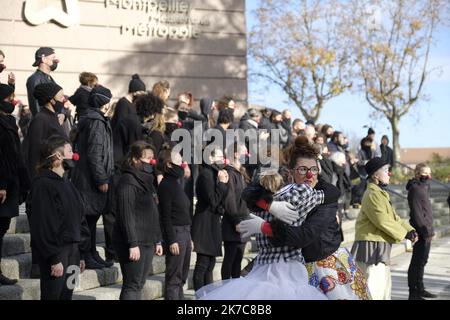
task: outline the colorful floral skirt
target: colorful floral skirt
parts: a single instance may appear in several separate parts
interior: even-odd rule
[[[371,300],[371,298],[365,277],[353,258],[350,252],[345,248],[339,248],[334,254],[320,261],[305,264],[308,272],[309,280],[310,285],[319,289],[331,300]]]

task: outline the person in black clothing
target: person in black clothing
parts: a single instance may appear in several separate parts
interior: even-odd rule
[[[136,114],[136,108],[134,104],[135,101],[138,97],[146,94],[146,86],[138,74],[134,74],[129,84],[129,88],[128,93],[125,97],[121,98],[117,103],[113,118],[111,119],[111,125],[114,130],[116,126],[120,121],[121,119],[127,115],[132,114]]]
[[[389,139],[387,135],[383,135],[381,142],[380,148],[381,152],[381,157],[384,161],[390,165],[389,171],[390,170],[391,171],[395,164],[393,155],[393,151],[388,145],[389,143]]]
[[[192,237],[197,257],[193,278],[194,284],[194,289],[197,291],[202,287],[213,282],[213,272],[217,256],[222,256],[222,245],[221,218],[224,213],[224,200],[228,192],[228,173],[224,170],[224,157],[221,148],[213,150],[208,164],[203,164],[200,168],[200,173],[197,182],[197,190],[198,194],[195,214],[192,223]]]
[[[164,108],[164,102],[157,96],[151,93],[149,93],[136,99],[135,103],[137,112],[140,119],[141,123],[143,123],[143,130],[144,140],[150,144],[155,147],[155,156],[157,157],[162,148],[164,141],[164,133],[165,125],[163,116]]]
[[[12,102],[14,94],[14,90],[11,86],[4,84],[0,84],[0,285],[14,285],[18,280],[11,280],[4,276],[1,269],[2,248],[3,238],[10,226],[11,219],[19,215],[19,205],[24,202],[30,187],[30,183],[27,170],[22,157],[20,149],[20,140],[15,119],[11,114],[15,108]]]
[[[34,90],[34,94],[39,104],[43,107],[39,113],[33,118],[29,128],[28,133],[23,142],[24,155],[28,166],[30,176],[34,177],[36,173],[36,165],[38,164],[40,155],[40,147],[43,141],[54,135],[61,135],[59,136],[67,137],[58,119],[57,115],[64,107],[63,105],[64,93],[62,88],[53,82],[38,84]]]
[[[230,130],[234,120],[233,110],[229,109],[224,109],[219,112],[219,114],[216,127],[213,129],[219,130],[221,136],[221,140],[215,142],[216,136],[211,143],[213,143],[218,146],[223,150],[226,151],[229,144],[231,147],[234,141],[227,141],[227,135],[226,133],[229,128]],[[207,141],[211,140],[211,136],[207,131],[205,136]],[[210,145],[210,141],[206,143]]]
[[[427,263],[432,241],[435,235],[433,227],[433,215],[429,192],[430,192],[429,180],[431,179],[431,170],[428,165],[421,163],[416,166],[415,171],[415,177],[408,181],[406,188],[408,192],[408,202],[410,210],[410,225],[415,228],[419,236],[419,239],[413,248],[413,252],[408,272],[409,300],[425,300],[422,298],[436,298],[437,296],[425,290],[423,280],[425,266]]]
[[[32,249],[36,254],[41,272],[40,277],[41,300],[71,300],[76,280],[83,271],[85,266],[83,257],[89,246],[89,232],[85,220],[85,208],[81,196],[73,184],[68,180],[64,178],[64,161],[72,159],[73,154],[70,143],[65,137],[53,136],[43,145],[38,176],[34,179],[30,196],[31,220],[31,232]]]
[[[94,87],[98,85],[98,78],[95,74],[88,72],[84,72],[79,75],[80,87],[76,91],[68,100],[76,107],[76,113],[75,120],[78,121],[82,115],[86,113],[89,108],[89,99],[90,93]]]
[[[159,156],[158,165],[163,173],[164,177],[159,186],[158,190],[158,194],[164,245],[164,249],[166,256],[165,289],[164,296],[166,300],[184,300],[183,287],[187,280],[189,270],[191,254],[193,247],[191,239],[191,217],[189,211],[189,199],[186,195],[183,189],[180,181],[184,175],[184,170],[181,155],[178,153],[171,154],[171,150],[162,150]]]
[[[229,177],[228,185],[229,191],[226,196],[224,203],[225,212],[222,221],[222,235],[225,252],[221,270],[222,280],[233,278],[240,278],[241,264],[244,254],[246,242],[241,239],[240,234],[235,228],[241,221],[250,218],[245,201],[240,196],[244,190],[249,180],[245,170],[241,163],[243,157],[247,152],[245,146],[235,142],[231,147],[233,151],[233,157],[229,166],[226,167]]]
[[[79,131],[74,143],[76,152],[80,154],[80,159],[73,170],[71,177],[74,184],[82,194],[87,206],[86,218],[88,223],[91,235],[91,250],[86,256],[87,269],[96,269],[113,266],[111,262],[106,262],[101,258],[96,249],[96,226],[100,215],[103,215],[103,221],[105,228],[106,251],[112,259],[114,252],[112,245],[112,231],[114,223],[114,217],[109,207],[111,200],[111,192],[113,188],[110,188],[111,181],[114,171],[113,151],[112,140],[112,131],[109,121],[104,115],[109,105],[112,95],[109,89],[98,86],[91,91],[89,102],[90,108],[85,115],[82,116],[79,122]]]
[[[141,293],[152,264],[153,252],[160,256],[163,252],[161,244],[161,234],[159,218],[159,213],[156,202],[156,192],[153,186],[153,182],[155,178],[153,168],[150,163],[154,155],[153,147],[141,140],[131,145],[128,156],[122,167],[122,174],[116,192],[116,219],[114,228],[113,239],[123,275],[123,282],[120,300],[141,300]]]

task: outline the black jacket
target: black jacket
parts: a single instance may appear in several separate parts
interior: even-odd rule
[[[322,158],[324,159],[319,160],[319,162],[321,166],[321,172],[320,176],[323,181],[331,184],[333,179],[333,172],[334,174],[333,167],[333,163],[330,159],[326,158]]]
[[[412,179],[408,181],[406,188],[408,191],[408,202],[410,210],[410,224],[414,227],[421,238],[428,238],[432,237],[434,233],[433,224],[433,215],[429,192],[430,187],[428,183],[418,181],[417,179]]]
[[[44,107],[33,119],[30,124],[27,135],[24,140],[22,145],[25,160],[28,165],[29,174],[33,178],[36,174],[36,167],[40,160],[40,155],[41,147],[44,141],[53,135],[59,135],[68,138],[63,128],[60,124],[58,120],[57,114]]]
[[[222,221],[222,233],[223,241],[228,241],[241,242],[240,234],[236,230],[236,226],[242,221],[249,218],[249,213],[245,202],[241,196],[246,186],[244,178],[240,172],[232,166],[227,166],[226,170],[229,176],[228,191],[224,204],[225,212]]]
[[[149,246],[161,241],[161,234],[159,217],[159,213],[156,202],[156,193],[153,187],[153,183],[154,177],[150,174],[145,173],[134,168],[124,169],[116,191],[116,219],[114,227],[113,238],[113,242],[132,248],[139,246]]]
[[[115,164],[120,166],[127,154],[131,145],[135,142],[143,139],[143,129],[140,123],[138,116],[134,114],[130,114],[123,117],[119,122],[113,129],[113,138],[114,160]]]
[[[218,170],[211,166],[205,164],[200,167],[200,173],[196,183],[197,197],[196,212],[193,218],[192,227],[192,237],[194,244],[195,251],[200,254],[211,256],[222,256],[222,250],[221,216],[224,212],[223,203],[228,191],[228,186],[218,180]]]
[[[5,203],[0,204],[0,218],[11,218],[19,215],[19,205],[23,202],[30,187],[30,182],[27,170],[23,160],[20,148],[20,139],[18,134],[18,130],[15,119],[13,116],[0,113],[0,190],[7,190],[7,197]]]
[[[111,120],[111,125],[114,129],[119,122],[126,116],[132,114],[137,115],[136,109],[133,103],[131,103],[125,96],[118,101],[115,109],[113,118]]]
[[[89,240],[90,236],[84,215],[85,209],[81,196],[74,186],[69,180],[62,178],[55,173],[49,170],[45,170],[34,179],[30,196],[30,231],[33,250],[35,250],[40,258],[53,265],[61,262],[62,248],[67,245],[79,243],[80,253],[89,252]]]
[[[176,242],[176,234],[174,226],[191,226],[191,215],[189,211],[190,205],[189,199],[185,193],[180,182],[176,177],[169,173],[165,173],[163,179],[158,188],[158,196],[161,219],[163,238],[166,245],[170,245]]]
[[[278,220],[271,221],[271,225],[273,233],[273,237],[270,242],[277,247],[286,245],[293,247],[302,248],[302,253],[306,262],[313,262],[322,260],[334,253],[339,247],[343,240],[342,231],[336,219],[336,215],[338,207],[337,202],[331,204],[321,205],[317,207],[309,213],[304,223],[298,227],[292,227],[285,224]]]
[[[393,150],[388,146],[384,146],[382,143],[380,146],[381,153],[381,157],[385,162],[389,164],[391,168],[394,166],[394,161]]]
[[[40,84],[52,82],[55,82],[53,78],[49,75],[37,69],[27,80],[26,84],[28,100],[28,104],[33,116],[36,116],[43,107],[39,105],[38,101],[35,99],[34,94],[35,87]]]
[[[97,188],[101,185],[110,183],[114,172],[113,150],[112,137],[112,130],[108,119],[102,115],[100,111],[90,108],[87,112],[80,120],[78,128],[79,131],[74,143],[75,151],[79,153],[80,158],[72,172],[71,176],[74,184],[82,194],[88,207],[87,215],[97,215],[102,214],[106,204],[106,194],[100,192]]]
[[[89,108],[89,102],[88,104],[90,93],[90,91],[84,86],[80,86],[76,91],[69,99],[69,100],[72,104],[76,106],[76,116],[78,120],[80,117],[86,113]]]

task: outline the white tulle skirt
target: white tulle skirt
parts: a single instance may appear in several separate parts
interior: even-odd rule
[[[251,272],[245,277],[238,278],[215,283],[205,286],[196,292],[196,296],[198,300],[328,300],[327,296],[323,294],[320,290],[308,284],[308,273],[304,265],[298,261],[292,261],[286,262],[283,261],[264,265],[259,264],[255,264]]]

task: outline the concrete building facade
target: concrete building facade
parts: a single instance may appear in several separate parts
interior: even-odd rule
[[[171,98],[175,99],[178,92],[191,91],[195,98],[208,97],[218,98],[226,94],[234,96],[239,104],[247,105],[247,77],[245,1],[241,0],[26,0],[2,0],[2,9],[0,13],[0,50],[5,51],[7,70],[0,75],[0,81],[5,82],[8,72],[15,72],[17,81],[16,95],[26,103],[26,80],[33,71],[34,54],[39,46],[52,46],[61,62],[53,77],[64,89],[66,94],[71,95],[79,85],[78,78],[79,73],[85,71],[96,73],[100,82],[111,89],[116,98],[126,94],[131,75],[138,72],[149,90],[156,81],[164,79],[170,82],[173,89]]]

